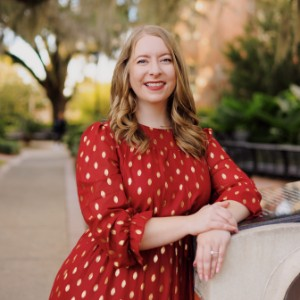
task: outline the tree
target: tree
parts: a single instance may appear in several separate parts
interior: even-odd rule
[[[276,42],[275,46],[276,52],[276,58],[275,62],[279,63],[286,59],[290,54],[292,54],[294,61],[299,63],[299,55],[300,33],[300,0],[257,0],[257,12],[258,18],[256,19],[261,19],[271,17],[276,20],[277,26],[274,28],[276,37]]]
[[[73,97],[76,86],[75,82],[70,82],[69,69],[73,60],[83,55],[96,63],[98,55],[102,52],[109,56],[115,56],[123,36],[133,24],[144,23],[168,24],[169,29],[176,21],[176,17],[180,11],[180,4],[192,3],[196,0],[161,1],[157,0],[114,0],[0,0],[0,46],[3,52],[10,57],[16,63],[20,64],[27,69],[40,85],[44,88],[53,108],[53,121],[57,118],[59,112],[64,112],[67,102]],[[28,48],[35,57],[42,72],[37,73],[35,66],[22,55],[13,51],[12,42],[19,39],[26,43]],[[152,15],[156,16],[154,21]]]
[[[250,20],[248,24],[244,35],[239,37],[229,44],[226,50],[226,54],[233,66],[229,73],[233,96],[245,99],[251,99],[254,93],[259,92],[271,95],[276,95],[284,90],[288,89],[291,84],[295,84],[300,85],[300,69],[299,65],[300,47],[300,42],[296,38],[296,33],[286,32],[286,41],[282,46],[278,41],[282,39],[283,35],[282,23],[285,19],[286,10],[292,9],[288,0],[284,6],[281,0],[273,1],[272,5],[267,6],[267,0],[258,1],[256,13]],[[296,49],[294,45],[296,42]]]
[[[0,40],[3,52],[10,57],[16,63],[20,64],[27,69],[40,85],[44,88],[53,108],[53,119],[57,119],[59,112],[64,112],[66,104],[74,94],[75,84],[69,82],[68,69],[72,60],[80,55],[95,56],[100,52],[104,52],[110,55],[118,48],[118,36],[128,28],[128,3],[124,1],[96,0],[83,1],[33,0],[29,1],[3,0],[0,4]],[[16,54],[11,47],[11,41],[18,39],[24,41],[37,60],[43,72],[38,74],[33,66],[24,55]]]
[[[137,21],[141,23],[147,22],[147,23],[160,25],[172,31],[174,25],[180,17],[180,12],[182,7],[188,5],[192,4],[196,1],[176,0],[167,0],[161,1],[147,0],[138,1],[137,10]]]
[[[42,89],[36,84],[23,81],[19,74],[20,70],[18,66],[13,67],[10,59],[6,57],[6,59],[0,59],[0,67],[1,71],[0,76],[0,97],[1,101],[0,104],[0,122],[5,129],[9,128],[17,131],[24,129],[25,120],[33,120],[31,116],[34,111],[44,107],[47,103]]]

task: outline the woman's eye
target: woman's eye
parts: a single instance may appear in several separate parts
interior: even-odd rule
[[[163,58],[162,61],[164,63],[171,63],[172,61],[172,59],[170,58]]]
[[[146,59],[141,59],[137,61],[137,64],[145,64],[147,62]]]

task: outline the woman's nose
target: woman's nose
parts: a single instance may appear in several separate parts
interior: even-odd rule
[[[159,64],[160,63],[156,61],[152,61],[150,64],[150,68],[149,73],[152,75],[156,75],[161,73],[161,69]]]

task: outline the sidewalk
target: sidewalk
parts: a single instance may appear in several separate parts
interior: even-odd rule
[[[56,147],[50,142],[33,143],[33,147],[25,149],[20,156],[15,157],[0,168],[0,267],[0,300],[47,300],[55,275],[66,256],[84,230],[82,218],[79,210],[74,177],[73,162],[64,147]]]

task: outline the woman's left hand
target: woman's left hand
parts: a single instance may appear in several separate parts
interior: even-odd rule
[[[223,230],[210,230],[210,231],[202,233],[197,236],[197,247],[196,254],[193,266],[196,267],[200,280],[204,280],[207,281],[212,278],[215,274],[219,272],[221,268],[231,236],[230,232]]]

